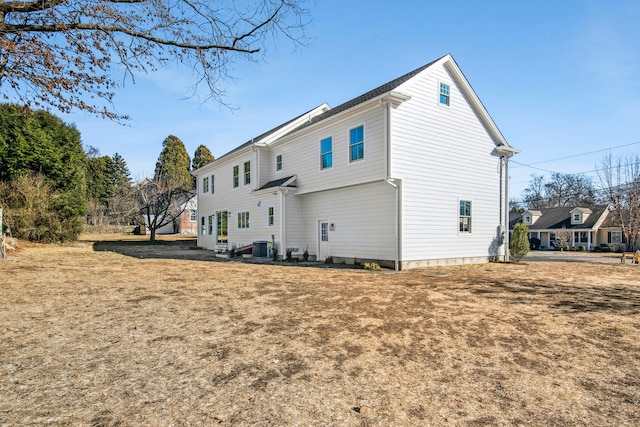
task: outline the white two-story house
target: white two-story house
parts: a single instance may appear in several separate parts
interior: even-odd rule
[[[219,251],[260,241],[272,242],[281,257],[289,250],[298,256],[307,249],[311,259],[321,261],[330,258],[335,262],[375,262],[398,269],[435,265],[481,263],[508,256],[508,159],[518,151],[509,146],[452,57],[447,55],[334,108],[323,104],[253,139],[194,172],[198,182],[198,246]]]

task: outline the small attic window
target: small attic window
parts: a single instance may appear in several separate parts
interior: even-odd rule
[[[579,213],[575,213],[577,214],[574,214],[573,218],[574,222],[581,222],[581,214]]]
[[[531,224],[531,216],[528,215],[524,217],[524,223],[527,224]]]
[[[444,83],[440,83],[439,86],[439,100],[440,104],[448,106],[450,105],[450,87],[449,85]]]

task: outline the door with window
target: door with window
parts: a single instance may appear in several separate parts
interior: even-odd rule
[[[317,261],[325,261],[330,255],[330,242],[329,238],[330,226],[328,220],[320,220],[318,223],[318,252]]]

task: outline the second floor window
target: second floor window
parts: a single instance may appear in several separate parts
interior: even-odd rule
[[[440,83],[439,100],[440,104],[448,106],[450,105],[450,86],[446,84],[442,83]]]
[[[283,164],[283,156],[281,155],[277,155],[276,158],[276,171],[278,171],[282,170]]]
[[[251,176],[250,165],[250,161],[248,161],[244,163],[244,185],[246,185],[250,184]]]
[[[239,165],[238,167],[237,165],[233,167],[233,187],[235,188],[239,186]]]
[[[211,192],[212,194],[215,193],[215,184],[214,175],[211,175]]]
[[[209,179],[210,178],[206,177],[204,179],[203,177],[203,182],[202,191],[203,193],[207,193],[209,190]]]
[[[358,127],[350,130],[350,162],[356,161],[364,158],[364,129],[363,125]]]
[[[332,139],[333,138],[329,137],[321,140],[321,169],[326,169],[332,167]]]

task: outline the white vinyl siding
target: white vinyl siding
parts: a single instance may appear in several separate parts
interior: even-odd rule
[[[496,241],[499,222],[500,194],[499,156],[492,155],[496,145],[457,86],[453,81],[450,86],[450,107],[445,110],[432,101],[438,94],[440,80],[449,79],[451,75],[441,66],[436,66],[433,71],[418,79],[412,80],[399,87],[397,91],[411,95],[411,99],[391,111],[393,123],[391,138],[393,142],[391,165],[391,176],[402,179],[402,252],[404,260],[445,259],[498,255],[500,248]],[[472,233],[459,233],[459,200],[472,200]]]
[[[278,153],[282,153],[286,161],[286,167],[287,175],[297,175],[298,194],[324,190],[385,179],[384,134],[384,110],[378,106],[364,111],[355,118],[347,118],[332,122],[330,127],[319,127],[298,135],[293,143],[285,142],[277,146]],[[366,142],[366,161],[349,162],[349,130],[364,124]],[[321,168],[321,161],[320,157],[321,147],[320,141],[330,136],[332,140],[332,166],[329,173]]]
[[[353,258],[386,260],[393,261],[395,256],[395,192],[392,187],[384,183],[374,183],[370,184],[341,189],[328,192],[320,192],[304,196],[303,210],[304,224],[304,234],[302,242],[309,245],[309,254],[317,255],[318,220],[328,219],[334,228],[330,230],[330,255],[336,257],[348,257]]]

